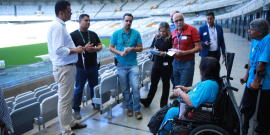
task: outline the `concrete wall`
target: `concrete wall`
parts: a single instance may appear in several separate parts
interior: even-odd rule
[[[34,89],[35,89],[42,86],[47,85],[48,85],[48,86],[56,81],[54,80],[53,76],[50,77],[45,79],[40,80],[27,84],[23,85],[13,88],[9,89],[4,91],[5,98],[9,98],[10,97],[15,96],[15,97],[20,94],[28,91],[34,91]]]

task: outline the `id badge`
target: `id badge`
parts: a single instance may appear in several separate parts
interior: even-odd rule
[[[187,36],[182,36],[182,40],[186,40],[187,38]]]
[[[163,66],[168,66],[168,62],[163,62]]]

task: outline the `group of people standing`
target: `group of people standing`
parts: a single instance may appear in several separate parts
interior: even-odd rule
[[[153,99],[156,92],[158,83],[161,77],[162,78],[163,88],[162,96],[160,102],[160,108],[167,105],[170,86],[169,77],[173,85],[173,89],[178,88],[182,88],[186,87],[190,90],[193,83],[194,70],[195,62],[195,53],[199,53],[200,57],[214,57],[219,61],[222,53],[224,59],[226,50],[223,34],[223,30],[221,26],[214,23],[215,17],[213,11],[206,14],[207,24],[200,27],[199,31],[193,26],[184,23],[184,16],[178,11],[171,11],[171,21],[172,23],[169,27],[169,24],[165,22],[160,23],[158,30],[157,38],[155,37],[151,47],[156,49],[156,50],[160,51],[160,54],[156,55],[154,61],[151,77],[151,86],[147,98],[141,99],[141,103],[146,107],[150,105]],[[176,52],[173,58],[172,56],[166,55],[166,52],[174,50]],[[171,99],[178,98],[174,94],[170,96]]]
[[[194,26],[186,24],[183,14],[178,11],[172,11],[171,16],[171,26],[166,22],[159,23],[158,32],[153,40],[151,47],[160,53],[155,56],[151,76],[151,87],[146,99],[141,99],[140,94],[139,69],[137,61],[137,52],[143,51],[140,33],[136,30],[131,28],[133,18],[132,14],[125,13],[122,20],[123,28],[116,31],[112,34],[110,45],[110,51],[115,54],[115,63],[121,87],[122,93],[126,102],[127,116],[131,117],[135,114],[136,119],[142,119],[141,108],[140,101],[145,107],[149,107],[155,95],[160,78],[162,78],[163,86],[162,96],[160,102],[160,107],[166,106],[168,102],[171,79],[175,93],[170,97],[173,98],[181,96],[186,103],[197,108],[204,101],[208,101],[214,103],[220,83],[218,80],[220,67],[219,64],[221,54],[225,58],[226,47],[225,46],[222,27],[214,23],[215,17],[213,12],[206,13],[207,24],[200,27],[198,31]],[[58,1],[55,6],[55,12],[56,16],[49,29],[47,35],[49,55],[53,65],[53,73],[55,81],[58,82],[58,116],[62,134],[65,135],[75,135],[71,130],[84,128],[88,125],[76,123],[74,119],[81,119],[80,111],[80,107],[84,85],[88,81],[92,98],[94,94],[93,88],[98,84],[98,73],[97,52],[102,49],[102,45],[97,34],[87,29],[90,27],[90,16],[86,14],[81,14],[79,18],[79,28],[71,33],[67,32],[65,21],[70,20],[71,14],[71,4],[67,1]],[[254,70],[267,70],[267,74],[263,86],[263,90],[258,115],[258,125],[255,131],[264,135],[270,128],[269,119],[269,101],[270,77],[269,64],[270,60],[268,22],[264,19],[257,19],[251,22],[251,27],[249,31],[250,36],[253,40],[249,60],[247,74],[242,78],[247,84],[244,96],[242,112],[245,113],[246,125],[254,113],[256,97],[259,86],[259,77],[254,72]],[[192,86],[193,82],[195,59],[195,53],[199,53],[202,58],[200,66],[200,73],[203,79],[197,85]],[[5,111],[0,118],[0,124],[2,130],[5,125],[12,129],[9,115]],[[172,109],[164,119],[169,118],[179,112]],[[173,57],[167,55],[168,50],[176,52]],[[76,115],[72,118],[72,107]],[[71,106],[71,102],[74,97],[74,107]],[[2,91],[0,86],[0,96],[3,97]],[[5,105],[1,99],[0,106]],[[132,92],[129,89],[131,84]]]

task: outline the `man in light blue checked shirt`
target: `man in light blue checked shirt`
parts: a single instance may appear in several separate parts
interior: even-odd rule
[[[5,134],[3,135],[8,135],[8,131],[7,128],[13,133],[14,131],[13,130],[12,123],[9,111],[7,105],[5,101],[5,99],[3,91],[1,87],[1,84],[0,86],[0,135]]]

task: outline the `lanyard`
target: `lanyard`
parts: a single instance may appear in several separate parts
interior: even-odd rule
[[[85,45],[86,43],[80,30],[78,29],[79,32],[81,36],[84,43]],[[88,42],[90,42],[90,35],[88,30]]]
[[[128,36],[127,44],[125,44],[125,39],[124,41],[123,32],[122,35],[123,43],[125,47],[128,47],[129,41],[131,34],[131,33],[132,32],[130,28],[129,38]]]
[[[180,41],[182,37],[183,31],[182,29],[182,31],[179,39],[178,35],[178,31],[177,33],[178,45],[178,49],[179,51]]]
[[[209,25],[209,30],[210,30],[214,37],[215,42],[216,40],[215,32],[216,28],[214,26],[214,32],[213,32],[211,27]]]
[[[81,53],[83,63],[84,69],[85,72],[85,59],[83,55],[83,53]],[[78,29],[79,32],[84,43],[85,45],[86,43],[80,30]],[[90,42],[90,35],[88,30],[87,29],[88,33],[88,42]]]

